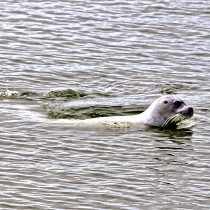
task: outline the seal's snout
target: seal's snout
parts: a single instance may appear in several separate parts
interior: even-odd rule
[[[187,116],[192,117],[194,113],[194,111],[192,107],[186,107],[186,108],[180,111],[180,114]]]
[[[188,107],[188,112],[190,116],[193,116],[194,112],[193,108],[192,107]]]

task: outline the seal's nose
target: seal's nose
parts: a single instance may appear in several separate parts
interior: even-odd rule
[[[194,112],[193,108],[192,107],[188,107],[188,111],[189,115],[191,115],[192,116]]]
[[[186,107],[179,112],[180,113],[183,115],[187,116],[192,117],[194,113],[194,111],[192,107]]]

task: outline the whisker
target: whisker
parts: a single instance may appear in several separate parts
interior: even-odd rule
[[[167,127],[173,124],[177,125],[178,123],[190,117],[188,116],[187,116],[179,114],[176,114],[170,117],[164,122],[162,126],[165,127]]]

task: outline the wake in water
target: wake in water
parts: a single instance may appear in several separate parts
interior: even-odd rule
[[[16,91],[5,90],[7,91],[3,92],[0,92],[0,97],[8,98],[13,97],[15,97],[13,96],[17,97],[21,95],[20,92]]]

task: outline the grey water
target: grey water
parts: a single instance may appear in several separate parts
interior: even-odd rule
[[[115,0],[111,1],[103,0],[98,1],[92,0],[55,1],[45,0],[40,1],[30,0],[0,0],[0,148],[0,209],[148,209],[210,209],[210,127],[209,118],[210,96],[209,92],[210,72],[210,2],[206,0],[154,0]],[[110,131],[70,129],[67,123],[59,123],[60,119],[78,118],[83,119],[95,117],[117,115],[127,115],[141,113],[155,98],[167,94],[173,94],[179,96],[189,105],[194,107],[195,114],[193,119],[195,126],[187,130],[170,130],[148,129],[137,131],[118,129]]]

